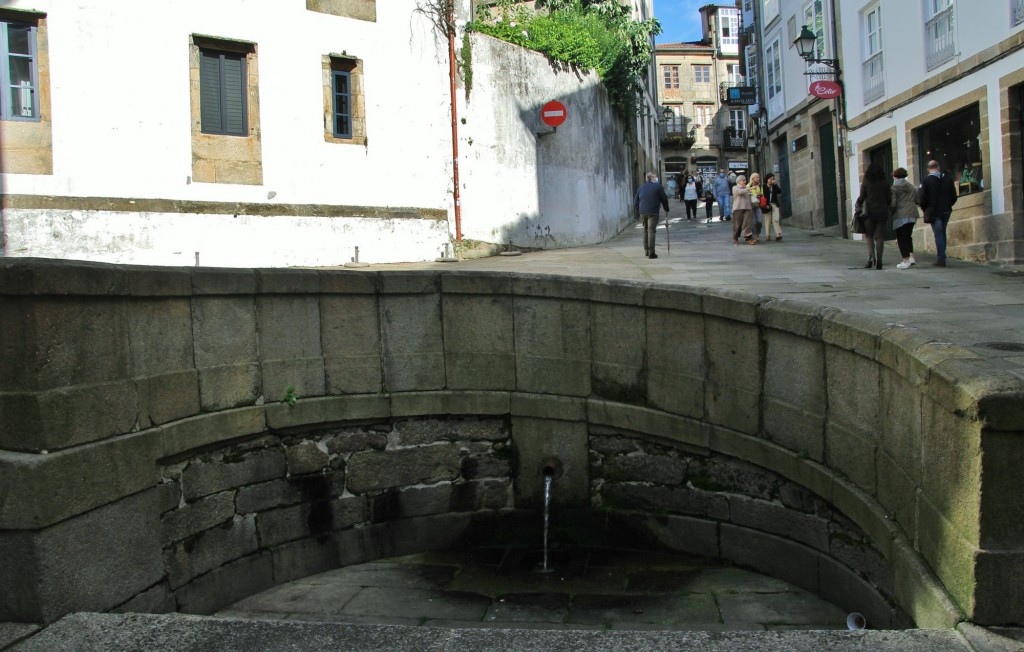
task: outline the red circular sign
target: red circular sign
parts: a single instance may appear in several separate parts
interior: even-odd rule
[[[541,117],[543,122],[549,126],[556,127],[564,123],[567,117],[567,111],[565,105],[557,101],[551,101],[542,106],[541,112]]]
[[[816,97],[826,99],[835,99],[839,97],[842,91],[841,86],[837,82],[825,80],[818,80],[811,83],[808,90],[810,94]]]

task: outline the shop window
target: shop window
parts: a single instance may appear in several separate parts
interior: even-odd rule
[[[981,191],[985,189],[985,181],[983,177],[983,162],[980,141],[980,116],[978,104],[969,107],[920,128],[916,131],[920,153],[918,164],[920,170],[926,171],[928,160],[937,160],[943,173],[952,174],[960,195]]]

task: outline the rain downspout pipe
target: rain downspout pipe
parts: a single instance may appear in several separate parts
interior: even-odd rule
[[[454,215],[455,225],[455,239],[457,243],[462,241],[459,169],[457,111],[456,66],[456,49],[455,0],[447,0],[447,28],[448,42],[451,114],[452,146]]]

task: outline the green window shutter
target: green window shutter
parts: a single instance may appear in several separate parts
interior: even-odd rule
[[[245,60],[243,55],[224,55],[222,61],[223,84],[224,90],[223,96],[224,116],[224,131],[229,134],[242,135],[247,135],[246,113],[245,72]]]
[[[245,74],[245,54],[240,54],[200,50],[200,101],[201,129],[204,133],[238,135],[247,135],[246,91]]]
[[[224,129],[222,118],[222,100],[220,90],[221,85],[220,62],[220,54],[203,50],[200,53],[200,80],[201,130],[206,133],[223,133]]]

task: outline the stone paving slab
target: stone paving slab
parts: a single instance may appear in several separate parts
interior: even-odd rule
[[[714,632],[696,631],[601,631],[589,630],[466,628],[458,629],[201,617],[179,614],[71,614],[12,649],[16,652],[219,652],[237,650],[274,652],[335,649],[368,652],[501,652],[534,650],[549,652],[675,652],[682,650],[701,650],[705,652],[760,652],[785,649],[791,652],[866,652],[967,652],[971,650],[957,632],[950,630],[865,631],[855,632],[829,631]]]

